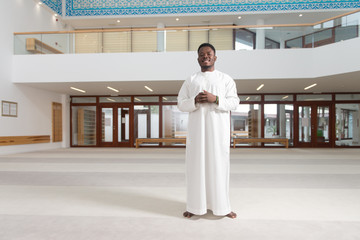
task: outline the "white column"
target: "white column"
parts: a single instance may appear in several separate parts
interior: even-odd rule
[[[307,119],[308,123],[305,127],[304,125],[304,134],[305,134],[304,138],[304,142],[310,142],[311,140],[311,122],[310,107],[304,107],[304,118]]]
[[[256,30],[256,49],[265,49],[265,29],[261,28],[257,29]],[[262,19],[258,19],[257,21],[257,25],[264,25],[264,20]]]
[[[356,145],[359,144],[360,136],[360,113],[359,115],[360,104],[358,104],[358,111],[354,112],[353,113],[353,141],[352,143]]]
[[[285,43],[284,39],[285,39],[281,33],[281,36],[279,40],[280,45],[280,49],[284,49],[285,47]]]
[[[157,50],[158,52],[162,52],[166,51],[166,32],[163,30],[159,30],[161,31],[157,31]],[[162,23],[158,23],[156,27],[160,29],[165,28],[165,25]]]
[[[65,94],[63,94],[62,96],[61,94],[62,112],[62,145],[61,143],[62,148],[69,148],[70,146],[70,138],[72,134],[70,131],[70,110],[71,112],[70,103],[70,99],[69,95]]]
[[[280,106],[279,104],[279,115],[278,113],[279,121],[279,136],[282,137],[286,137],[286,117],[285,104],[281,104]]]

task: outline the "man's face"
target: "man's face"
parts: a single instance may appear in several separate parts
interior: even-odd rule
[[[198,62],[201,67],[201,69],[206,71],[210,71],[214,70],[214,64],[217,58],[215,55],[214,51],[209,47],[207,46],[201,48],[198,54]]]

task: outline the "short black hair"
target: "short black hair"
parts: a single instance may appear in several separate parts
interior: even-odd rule
[[[199,53],[201,48],[206,47],[210,47],[214,52],[215,55],[216,53],[215,47],[211,44],[209,43],[203,43],[198,47],[198,51],[197,52]]]

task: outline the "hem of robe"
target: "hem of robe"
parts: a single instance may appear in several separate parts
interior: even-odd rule
[[[207,209],[205,210],[201,210],[195,209],[197,210],[193,209],[187,208],[187,211],[196,215],[205,215],[207,213]]]
[[[188,208],[187,207],[187,211],[196,215],[203,215],[207,214],[207,211],[210,210],[213,212],[213,215],[218,216],[225,216],[233,211],[230,210],[222,211],[216,211],[212,209],[200,210],[197,209],[197,210],[192,209]]]
[[[213,215],[218,216],[225,216],[233,211],[230,210],[224,211],[217,211],[211,210],[213,211]]]

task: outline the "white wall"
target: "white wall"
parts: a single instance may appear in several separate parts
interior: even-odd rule
[[[182,80],[187,78],[192,73],[198,71],[195,52],[165,52],[160,53],[132,53],[86,54],[42,55],[14,55],[14,82],[46,82],[50,79],[55,82],[76,82],[121,81]],[[313,49],[281,49],[248,51],[244,50],[236,51],[218,51],[217,69],[227,73],[235,79],[280,79],[313,78],[356,71],[360,71],[360,66],[357,61],[360,53],[360,37],[335,44]],[[42,72],[36,71],[37,66],[42,66]]]
[[[35,1],[27,0],[0,0],[0,27],[1,31],[0,38],[0,100],[18,102],[18,118],[0,116],[0,136],[15,136],[38,135],[51,135],[51,102],[58,102],[63,104],[63,114],[66,118],[66,97],[53,93],[17,85],[12,82],[13,76],[12,70],[13,62],[13,33],[27,31],[43,31],[62,30],[62,24],[56,21],[51,12],[35,3]],[[9,146],[0,146],[0,155],[21,152],[31,151],[63,147],[69,144],[65,141],[60,143],[37,144]],[[64,129],[69,129],[65,124]],[[66,140],[68,136],[62,136]],[[62,119],[64,120],[66,125],[66,119]]]

